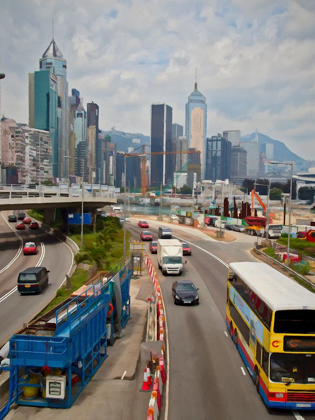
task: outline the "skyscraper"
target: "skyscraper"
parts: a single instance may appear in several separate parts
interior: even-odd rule
[[[232,147],[231,150],[231,179],[234,183],[238,183],[246,178],[247,170],[247,151],[240,147]]]
[[[58,177],[67,177],[67,159],[64,157],[69,155],[69,110],[68,93],[67,70],[67,61],[66,61],[53,38],[50,43],[39,62],[40,66],[40,71],[43,71],[53,69],[54,74],[57,76],[58,100],[58,140],[57,153],[55,149],[52,154],[58,153]],[[36,100],[36,93],[35,95],[35,102]]]
[[[234,146],[239,147],[240,145],[241,131],[239,130],[227,130],[223,131],[223,137],[227,140],[231,142],[233,148]]]
[[[219,134],[216,136],[212,136],[211,138],[207,138],[206,159],[206,173],[205,171],[206,179],[215,182],[218,180],[230,179],[231,157],[231,143]]]
[[[102,143],[102,139],[98,140],[99,128],[99,107],[96,103],[92,102],[87,104],[87,148],[89,156],[90,175],[90,181],[93,182],[99,183],[101,179]]]
[[[172,108],[165,104],[153,104],[151,108],[151,152],[165,152],[172,151]],[[156,186],[165,185],[169,183],[173,183],[173,162],[172,155],[160,154],[162,155],[151,155],[151,185]]]
[[[58,79],[54,72],[53,68],[50,69],[39,71],[29,74],[29,126],[40,130],[49,131],[52,145],[52,160],[53,176],[57,178],[59,169],[58,160]]]
[[[206,145],[207,125],[207,109],[206,98],[198,90],[196,81],[194,90],[188,98],[188,102],[186,105],[186,125],[185,129],[186,137],[189,142],[189,147],[201,151],[201,163],[202,167],[201,171],[203,180],[205,176]]]

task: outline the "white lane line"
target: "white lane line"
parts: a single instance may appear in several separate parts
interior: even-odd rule
[[[243,367],[241,367],[242,372],[245,377],[246,375],[246,373]]]
[[[292,410],[292,412],[294,416],[297,420],[304,420],[304,416],[303,418],[297,411]]]
[[[18,251],[14,258],[3,268],[0,270],[0,274],[1,274],[9,268],[17,259],[21,254],[23,247],[23,240],[21,236],[14,230],[5,218],[3,214],[3,213],[1,214],[3,219],[8,226],[19,239],[20,241],[20,246]]]
[[[228,336],[228,335],[226,331],[224,331],[224,332],[226,336],[227,338]]]
[[[8,292],[3,296],[0,299],[0,303],[2,302],[11,295],[17,290],[17,286],[16,286]]]
[[[123,376],[122,374],[121,380],[123,380],[127,372],[128,371],[124,371]]]
[[[176,235],[172,235],[175,237],[184,242],[192,245],[197,248],[206,253],[214,258],[222,264],[227,268],[229,267],[229,264],[226,263],[221,259],[214,254],[191,242],[186,240],[187,239],[180,238],[180,237]]]

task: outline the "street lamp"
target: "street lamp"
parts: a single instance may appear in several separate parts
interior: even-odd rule
[[[291,229],[291,208],[292,196],[292,192],[293,180],[292,182],[293,176],[293,162],[284,162],[270,161],[267,163],[274,165],[281,165],[290,166],[291,171],[290,172],[290,190],[289,213],[289,229],[288,234],[287,253],[287,258],[286,263],[288,267],[289,265],[290,245]]]
[[[5,74],[4,73],[0,73],[0,79],[4,79],[5,78]]]
[[[82,164],[83,161],[82,176],[82,183],[81,202],[81,250],[82,250],[84,245],[83,238],[84,220],[84,177],[85,163],[85,159],[83,158],[74,157],[70,156],[65,156],[65,159],[73,159],[80,160]]]
[[[270,188],[270,181],[268,181],[268,184],[254,183],[254,188],[256,185],[263,186],[267,186],[268,190],[267,191],[267,206],[266,210],[267,216],[266,230],[265,234],[266,233],[265,237],[268,238],[269,226],[269,206]]]

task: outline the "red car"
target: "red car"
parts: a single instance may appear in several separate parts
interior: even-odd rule
[[[192,255],[191,249],[187,243],[182,243],[183,251],[183,255]]]
[[[143,241],[152,241],[153,239],[152,234],[148,231],[142,231],[140,235],[140,239]]]
[[[32,221],[30,217],[26,217],[23,219],[23,223],[26,224],[31,224]]]
[[[38,229],[39,227],[39,226],[38,222],[34,222],[34,221],[30,223],[29,226],[30,229]]]
[[[35,254],[38,252],[36,244],[33,242],[27,242],[24,247],[23,250],[24,255]]]
[[[21,223],[17,223],[15,226],[16,230],[25,230],[25,228],[26,228],[24,223],[22,221]]]
[[[152,255],[153,254],[157,254],[157,243],[156,241],[152,241],[150,244],[149,249]]]
[[[139,221],[138,224],[139,227],[142,228],[149,228],[149,224],[145,221]]]

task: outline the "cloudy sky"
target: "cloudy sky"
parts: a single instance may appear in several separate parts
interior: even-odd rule
[[[208,137],[226,129],[240,129],[243,136],[257,130],[282,141],[294,152],[307,159],[315,159],[315,0],[114,0],[1,0],[0,17],[0,71],[7,75],[2,82],[2,113],[21,122],[28,122],[28,73],[38,69],[39,59],[52,39],[52,19],[54,19],[54,37],[59,48],[67,60],[69,89],[75,88],[80,91],[85,103],[93,101],[100,105],[100,128],[107,130],[114,126],[117,130],[150,134],[150,105],[155,102],[164,102],[173,107],[173,121],[184,125],[187,97],[192,92],[195,80],[195,69],[198,68],[198,88],[207,97],[208,111]]]

